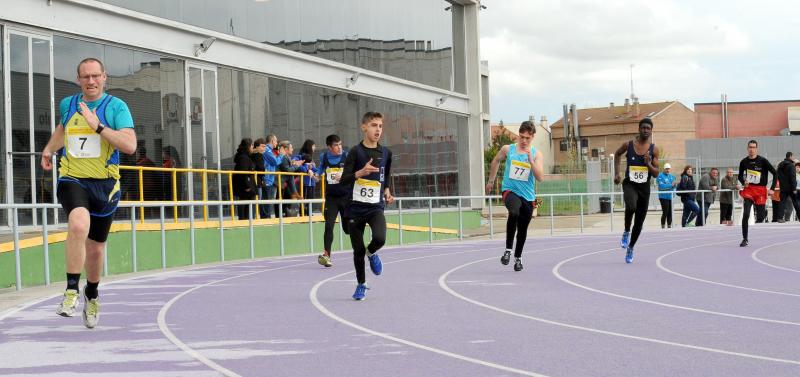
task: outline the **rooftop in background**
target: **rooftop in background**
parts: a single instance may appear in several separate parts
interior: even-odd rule
[[[618,106],[612,102],[606,107],[582,109],[578,109],[578,121],[579,127],[597,125],[620,124],[636,122],[645,117],[654,117],[658,115],[674,104],[679,101],[671,101],[651,103],[644,103],[630,102],[626,99],[625,104]],[[556,128],[563,129],[563,118],[552,124],[551,128]]]
[[[696,136],[699,139],[771,136],[777,136],[800,133],[800,100],[776,100],[769,101],[726,102],[726,116],[723,116],[723,109],[721,102],[703,103],[694,103],[695,114]],[[727,119],[727,126],[722,122]]]

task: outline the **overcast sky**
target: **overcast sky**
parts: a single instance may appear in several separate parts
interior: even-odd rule
[[[520,122],[533,113],[537,120],[545,114],[551,124],[561,118],[562,103],[575,103],[579,108],[608,106],[610,101],[621,105],[630,94],[630,65],[633,64],[634,91],[643,103],[677,99],[692,109],[694,103],[720,101],[720,93],[727,93],[729,102],[746,101],[800,99],[800,2],[772,0],[748,1],[743,0],[709,1],[685,0],[638,1],[622,0],[581,0],[559,1],[537,0],[482,0],[487,7],[480,15],[481,59],[489,61],[492,122]]]

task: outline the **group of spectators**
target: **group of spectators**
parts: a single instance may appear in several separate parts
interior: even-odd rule
[[[734,198],[734,193],[741,189],[742,185],[732,168],[727,168],[725,176],[720,179],[720,173],[718,168],[714,167],[700,177],[699,184],[695,183],[693,166],[687,164],[677,180],[671,173],[671,165],[667,162],[656,180],[659,191],[659,199],[662,209],[661,224],[662,228],[672,227],[672,191],[676,191],[683,205],[681,220],[681,227],[694,226],[702,226],[707,224],[709,211],[712,204],[718,200],[720,204],[720,224],[733,225],[732,217]],[[798,212],[800,205],[800,160],[794,159],[793,152],[787,152],[785,159],[779,163],[776,169],[777,180],[774,192],[771,196],[772,204],[772,222],[780,223],[791,221],[794,208],[795,219],[799,221]],[[767,215],[763,213],[756,217],[766,219]],[[697,190],[709,192],[692,192]]]
[[[281,199],[312,199],[317,197],[317,184],[321,173],[314,162],[313,157],[316,147],[315,141],[309,139],[305,141],[296,155],[292,142],[286,140],[279,142],[276,135],[271,134],[264,138],[259,138],[254,141],[249,138],[242,139],[234,157],[234,171],[265,172],[257,177],[253,174],[235,174],[233,178],[233,192],[236,200],[268,200],[278,198],[278,189],[282,192]],[[278,215],[280,210],[278,205],[260,205],[258,215],[262,218],[271,218]],[[249,219],[249,205],[236,205],[236,211],[239,219]],[[286,204],[283,208],[283,216],[297,216],[299,212],[299,206]],[[294,174],[281,175],[279,180],[276,172],[289,173],[301,173],[305,176]],[[313,208],[309,205],[308,210],[310,214]],[[301,195],[300,185],[303,186]]]

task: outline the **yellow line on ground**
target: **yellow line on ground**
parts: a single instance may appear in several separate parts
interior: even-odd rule
[[[20,240],[19,244],[21,249],[43,245],[43,236],[36,236]],[[136,227],[137,231],[161,231],[161,223],[137,223]],[[249,220],[225,220],[222,227],[229,228],[249,227]],[[200,229],[219,228],[219,221],[195,221],[195,229]],[[165,230],[183,230],[190,229],[190,223],[186,222],[164,224]],[[131,231],[131,225],[129,222],[112,224],[110,231],[112,233],[118,232]],[[67,232],[50,233],[48,239],[50,244],[66,241]],[[293,217],[289,218],[284,218],[284,224],[300,224],[308,222],[308,217]],[[424,232],[429,232],[430,228],[426,226],[419,226],[403,225],[403,230],[407,231]],[[253,221],[253,225],[275,225],[279,224],[279,219],[259,219]],[[432,228],[433,233],[454,235],[458,234],[456,229],[440,228]],[[0,243],[0,253],[9,252],[14,250],[14,246],[13,242]],[[320,215],[316,215],[311,217],[312,222],[324,222],[324,217]],[[388,223],[386,228],[391,229],[400,230],[400,224]]]

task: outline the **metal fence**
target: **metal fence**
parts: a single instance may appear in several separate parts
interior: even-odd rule
[[[138,261],[137,256],[137,208],[145,207],[158,209],[161,238],[161,269],[167,269],[166,225],[168,210],[175,206],[189,207],[189,244],[192,265],[196,264],[195,245],[195,207],[215,206],[219,208],[218,214],[220,239],[219,248],[219,261],[225,261],[225,229],[222,207],[234,205],[248,205],[250,209],[248,221],[250,258],[255,258],[254,222],[253,212],[255,205],[323,203],[321,199],[301,200],[204,201],[166,202],[121,202],[120,207],[134,209],[129,211],[130,217],[132,272],[137,272]],[[403,219],[404,214],[428,212],[428,243],[434,243],[434,207],[439,211],[443,211],[439,202],[448,202],[458,213],[457,238],[462,241],[465,237],[463,212],[481,209],[484,213],[486,232],[476,235],[495,238],[495,221],[501,219],[505,207],[496,208],[492,203],[500,199],[500,195],[478,196],[425,197],[396,198],[396,203],[386,209],[386,214],[396,214],[399,222],[399,244],[404,246],[403,232],[404,228]],[[571,216],[558,214],[559,201],[566,201],[578,206],[577,219],[573,214],[572,219],[577,227],[567,227],[583,234],[586,228],[585,219],[589,216],[596,221],[608,215],[608,231],[613,232],[615,228],[615,214],[622,211],[615,208],[613,201],[621,192],[541,194],[544,204],[537,209],[537,216],[549,222],[549,234],[554,235],[557,229],[556,222]],[[42,231],[45,285],[50,285],[50,262],[48,236],[54,226],[47,224],[48,212],[60,210],[60,206],[55,204],[1,204],[0,210],[8,211],[12,221],[13,247],[15,268],[16,290],[23,289],[20,253],[20,226],[18,220],[19,210],[41,211],[43,222],[35,229]],[[280,205],[278,218],[280,255],[285,255],[285,238],[283,209]],[[313,218],[309,216],[302,220],[308,223],[309,253],[315,253],[313,226]],[[610,198],[610,206],[604,206],[600,202],[601,213],[593,215],[588,204],[591,201],[601,201],[601,198]],[[409,202],[425,203],[426,209],[407,209]],[[339,247],[343,249],[343,231],[339,228]],[[104,258],[104,276],[108,276],[108,259]],[[733,220],[741,205],[735,202]],[[679,210],[678,206],[672,205],[673,216]],[[694,190],[693,193],[708,193],[709,191]],[[671,190],[670,195],[676,196],[676,192]]]

